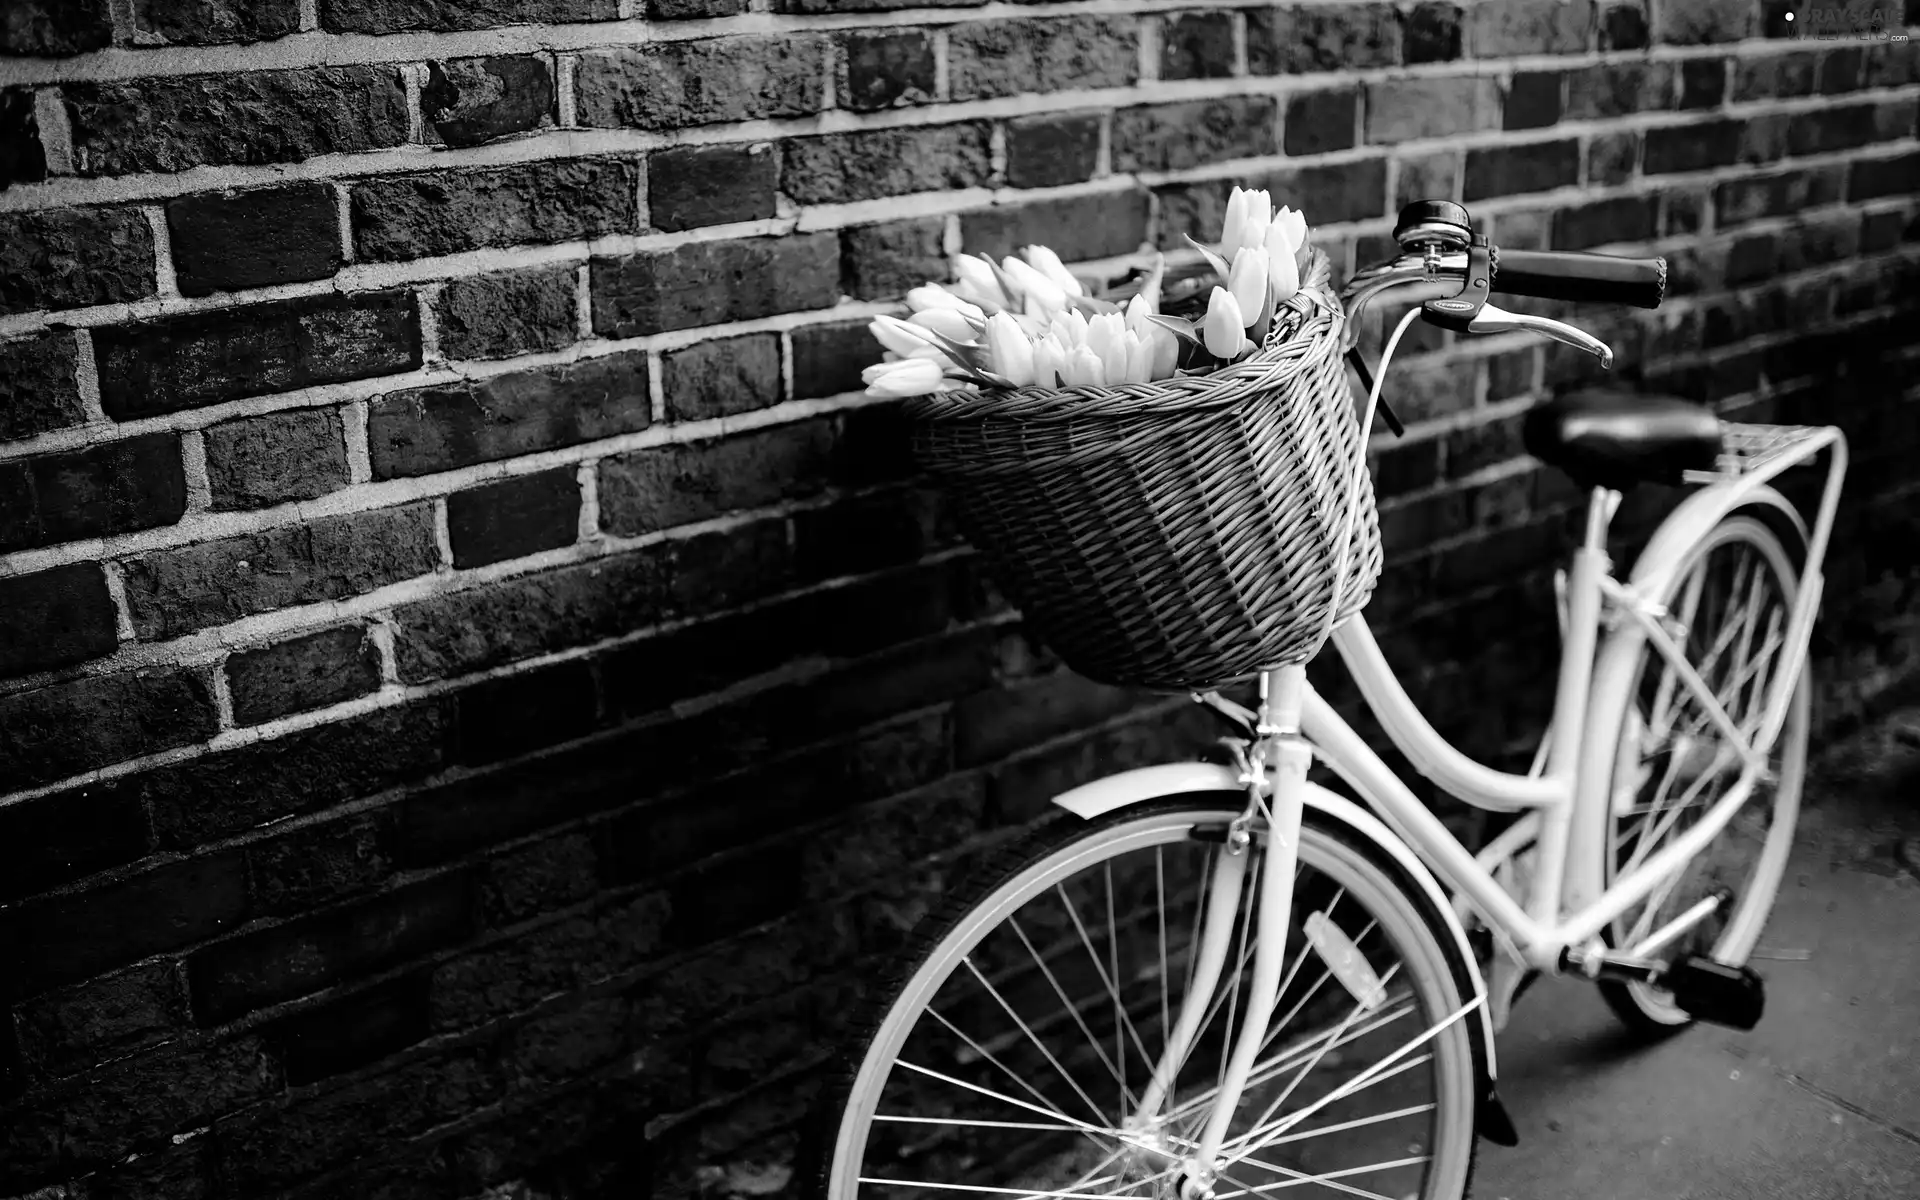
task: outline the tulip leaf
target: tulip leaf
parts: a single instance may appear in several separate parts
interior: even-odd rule
[[[1223,283],[1230,273],[1230,264],[1215,251],[1194,239],[1190,235],[1182,234],[1186,241],[1203,255],[1209,264],[1217,273]]]
[[[1078,296],[1068,295],[1067,300],[1068,306],[1088,316],[1094,316],[1111,313],[1119,313],[1124,311],[1120,305],[1090,296]]]
[[[1021,309],[1025,296],[1025,291],[1016,284],[1000,264],[984,254],[976,256],[993,271],[997,283],[1010,302],[1009,308],[1013,310]]]
[[[1148,320],[1168,330],[1187,342],[1197,345],[1201,343],[1195,323],[1179,318],[1155,313],[1146,315]]]

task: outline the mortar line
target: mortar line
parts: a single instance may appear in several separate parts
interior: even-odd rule
[[[576,541],[583,544],[595,542],[600,536],[600,514],[598,485],[598,471],[599,459],[585,459],[579,465],[577,480],[580,491],[580,505],[577,518]]]
[[[555,53],[550,56],[553,63],[556,94],[556,123],[560,128],[571,129],[578,126],[575,86],[576,55],[563,53]]]
[[[204,430],[190,430],[182,433],[180,443],[186,494],[186,512],[190,515],[210,511],[212,500]]]
[[[370,483],[373,477],[370,456],[369,433],[370,401],[362,399],[349,402],[340,410],[348,480],[349,487]]]
[[[91,330],[81,326],[70,331],[75,345],[75,382],[78,401],[87,424],[95,427],[108,426],[112,423],[103,409],[97,365]]]
[[[237,728],[230,684],[226,667],[228,658],[224,657],[214,663],[210,674],[212,695],[215,707],[217,728],[222,731],[229,731]]]
[[[329,181],[336,198],[338,231],[343,263],[350,265],[355,262],[355,243],[353,235],[351,188],[343,182]]]
[[[150,227],[154,253],[156,283],[158,295],[164,299],[179,297],[180,293],[171,247],[170,229],[163,206],[158,205],[143,206],[141,210]]]
[[[115,613],[117,639],[122,645],[137,642],[137,633],[133,623],[122,563],[110,560],[101,563],[107,593]]]
[[[72,144],[71,128],[62,95],[56,88],[42,88],[34,91],[34,117],[43,151],[48,176],[72,177],[76,169]]]

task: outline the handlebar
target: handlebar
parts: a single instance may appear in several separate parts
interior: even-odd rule
[[[1564,301],[1620,304],[1649,309],[1657,308],[1664,298],[1667,270],[1665,258],[1628,258],[1577,252],[1495,250],[1492,292]]]

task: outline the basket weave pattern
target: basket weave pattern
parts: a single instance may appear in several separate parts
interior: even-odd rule
[[[1362,476],[1338,614],[1329,620],[1361,434],[1342,357],[1345,318],[1324,253],[1313,250],[1298,294],[1280,307],[1267,342],[1248,358],[1211,374],[1116,387],[1035,388],[937,394],[908,402],[917,458],[955,503],[959,524],[1037,635],[1077,672],[1105,683],[1185,691],[1219,686],[1271,667],[1306,661],[1319,651],[1331,627],[1364,607],[1381,572],[1380,536],[1371,481]]]

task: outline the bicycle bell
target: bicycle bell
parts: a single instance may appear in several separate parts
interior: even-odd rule
[[[1412,253],[1418,253],[1431,248],[1435,253],[1467,251],[1473,237],[1469,214],[1462,205],[1442,200],[1425,200],[1407,204],[1401,211],[1393,235],[1403,249]]]

